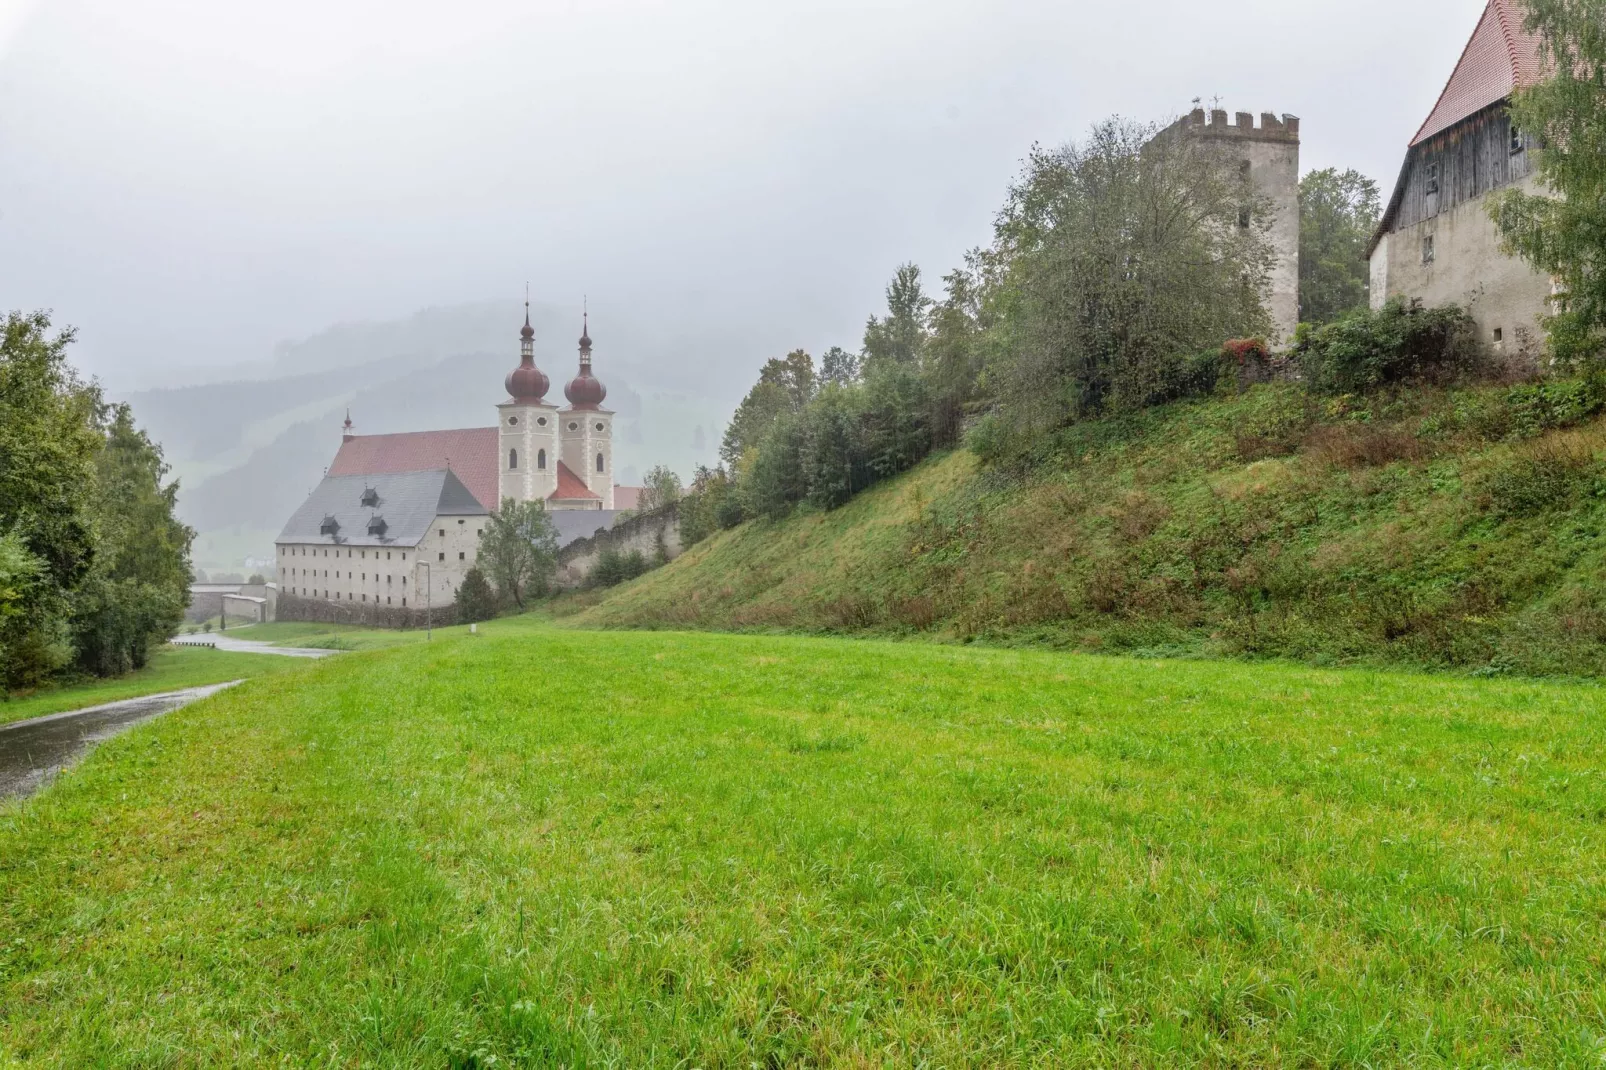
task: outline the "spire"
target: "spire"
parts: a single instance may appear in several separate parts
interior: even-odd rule
[[[346,412],[343,428],[342,441],[349,441],[354,437],[353,430],[353,426],[348,405]]]
[[[592,341],[589,335],[588,322],[588,297],[583,301],[583,327],[582,334],[579,340],[580,356],[580,361],[583,368],[589,367],[591,360]]]
[[[533,364],[533,346],[534,332],[530,320],[530,306],[528,288],[528,283],[526,283],[526,297],[525,304],[526,318],[520,333],[521,341],[521,364],[527,366]]]

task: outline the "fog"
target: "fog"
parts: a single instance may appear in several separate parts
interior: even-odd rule
[[[1390,185],[1406,142],[1434,101],[1482,7],[1482,0],[1225,0],[1221,3],[907,0],[799,2],[595,0],[567,3],[286,0],[252,6],[206,0],[0,0],[0,302],[9,308],[47,307],[81,332],[74,360],[117,391],[223,378],[337,322],[400,320],[423,308],[502,299],[515,318],[527,279],[537,300],[577,317],[588,294],[599,352],[644,386],[679,387],[725,401],[739,397],[761,360],[794,347],[854,346],[895,265],[913,259],[935,278],[988,236],[991,218],[1029,145],[1071,139],[1108,113],[1157,120],[1219,97],[1222,108],[1301,115],[1304,167],[1355,166]],[[555,364],[571,360],[570,333],[540,341]],[[608,352],[610,324],[629,323],[632,352]]]

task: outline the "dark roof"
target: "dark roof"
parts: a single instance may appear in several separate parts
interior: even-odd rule
[[[292,516],[276,541],[282,543],[322,543],[330,545],[405,547],[418,545],[437,516],[485,516],[488,511],[451,470],[439,470],[381,474],[328,475]],[[365,489],[378,491],[378,505],[366,508],[361,504]],[[371,522],[377,516],[385,521],[383,533],[370,534]],[[323,533],[331,519],[334,523],[334,535]]]
[[[327,474],[333,476],[390,474],[450,468],[478,500],[493,509],[499,503],[499,458],[498,427],[358,436],[353,436],[343,442]]]
[[[1525,12],[1516,0],[1490,0],[1435,106],[1411,142],[1414,146],[1512,95],[1515,89],[1534,85],[1539,79],[1541,66],[1539,37],[1524,30]]]

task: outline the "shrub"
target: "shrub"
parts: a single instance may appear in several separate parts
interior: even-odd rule
[[[1467,378],[1479,370],[1485,358],[1474,323],[1464,310],[1456,306],[1428,309],[1393,299],[1380,310],[1359,312],[1317,329],[1302,324],[1296,335],[1295,347],[1309,388],[1318,393],[1334,395],[1356,393],[1395,383],[1450,383]]]
[[[1568,505],[1575,501],[1593,484],[1597,467],[1592,453],[1578,444],[1565,441],[1545,441],[1519,450],[1505,463],[1485,475],[1479,485],[1481,503],[1489,513],[1504,517],[1531,516]]]
[[[649,571],[652,565],[641,551],[633,550],[623,555],[615,547],[607,546],[599,553],[598,560],[587,577],[587,585],[602,588],[611,587],[635,578]]]
[[[1403,428],[1374,427],[1355,423],[1320,426],[1307,439],[1306,448],[1318,459],[1339,468],[1379,467],[1398,461],[1415,461],[1427,457],[1430,452],[1428,444]]]
[[[464,623],[490,620],[496,617],[499,607],[497,596],[481,569],[476,566],[468,570],[457,593],[456,600],[457,619]]]

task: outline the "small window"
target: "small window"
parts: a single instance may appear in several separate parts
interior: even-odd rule
[[[440,552],[438,556],[438,560],[443,563],[446,559],[446,556],[444,552]]]
[[[1426,165],[1426,183],[1425,190],[1428,195],[1436,194],[1440,191],[1439,172],[1439,163],[1431,162]]]
[[[445,534],[445,529],[438,529],[438,533],[440,537],[444,538]]]
[[[568,428],[571,432],[577,430],[579,426],[577,422],[570,421]]]
[[[379,496],[376,489],[372,488],[365,488],[361,496],[361,505],[364,507],[374,507],[378,505],[379,501]]]
[[[517,459],[517,450],[515,449],[509,451],[509,455],[508,466],[509,470],[516,470],[518,466]]]
[[[334,516],[330,515],[326,515],[321,522],[320,527],[320,534],[331,536],[338,534],[340,525]]]
[[[1240,229],[1249,229],[1251,222],[1251,209],[1247,207],[1240,208],[1238,224]]]
[[[1429,235],[1422,238],[1422,262],[1424,265],[1433,263],[1435,260],[1435,247],[1434,236]]]
[[[597,422],[595,425],[595,429],[597,432],[601,432],[605,431],[605,424],[602,422]]]
[[[510,416],[508,419],[508,424],[511,426],[517,426],[518,422],[518,416]]]
[[[538,426],[544,427],[547,423],[547,419],[544,417],[538,417],[536,422]]]
[[[545,470],[546,466],[546,455],[544,449],[538,450],[537,461],[537,468],[540,470]]]
[[[464,552],[459,552],[459,560],[462,561],[466,559],[466,556]]]
[[[406,599],[407,598],[403,597],[401,603],[402,607],[406,608]]]
[[[1525,148],[1524,139],[1521,130],[1517,125],[1512,124],[1510,131],[1510,154],[1515,155],[1521,153]]]
[[[1493,329],[1493,341],[1500,344],[1503,340],[1503,328],[1497,327]]]
[[[604,455],[599,452],[596,458],[596,469],[599,473],[605,471],[605,466]]]

